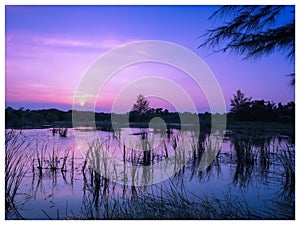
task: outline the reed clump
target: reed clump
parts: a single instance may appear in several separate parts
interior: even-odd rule
[[[279,162],[280,162],[283,169],[282,175],[284,180],[283,183],[284,188],[284,192],[291,196],[295,193],[295,150],[294,146],[292,146],[286,145],[282,147],[277,149],[277,155]]]
[[[26,152],[29,145],[26,141],[21,139],[18,132],[14,130],[10,130],[5,132],[5,211],[6,217],[13,213],[17,218],[22,218],[17,209],[16,197],[19,191],[21,183],[26,174],[30,157]]]

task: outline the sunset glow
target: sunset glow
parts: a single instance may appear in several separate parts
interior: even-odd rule
[[[211,54],[210,49],[197,49],[201,41],[198,37],[216,23],[207,19],[219,6],[84,6],[75,6],[71,7],[63,6],[6,6],[6,60],[5,64],[6,82],[6,106],[11,106],[16,108],[23,107],[32,109],[47,108],[56,108],[67,110],[72,108],[74,94],[82,78],[90,66],[100,57],[108,51],[121,45],[140,40],[159,40],[173,42],[190,50],[204,60],[215,74],[223,92],[227,108],[230,108],[230,99],[235,92],[240,89],[253,98],[285,103],[294,99],[294,92],[288,86],[289,79],[286,75],[294,72],[294,64],[285,59],[283,55],[279,52],[258,60],[242,61],[238,56],[231,54]],[[151,71],[155,74],[172,80],[186,89],[196,105],[198,112],[209,111],[209,106],[205,96],[185,74],[167,66],[150,64],[141,66],[137,65],[120,70],[102,91],[95,107],[97,111],[109,111],[116,95],[120,89],[134,80],[139,79]],[[84,106],[89,96],[83,96],[79,104]],[[153,107],[162,107],[154,102],[152,102]],[[126,106],[127,96],[122,97]],[[289,15],[284,19],[289,20]],[[141,93],[135,92],[135,96]]]

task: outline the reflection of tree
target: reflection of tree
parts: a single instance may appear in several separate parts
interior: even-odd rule
[[[291,60],[294,60],[295,54],[295,30],[294,7],[288,6],[266,6],[224,6],[212,14],[211,18],[219,17],[223,20],[228,18],[226,24],[210,30],[203,36],[207,37],[206,39],[199,47],[209,46],[214,48],[214,52],[226,52],[230,51],[242,55],[245,59],[254,58],[258,58],[262,56],[267,55],[280,50],[286,52],[286,57]],[[288,14],[292,15],[291,16],[290,20],[282,21],[282,17]],[[291,83],[294,84],[294,73],[290,75],[293,77]]]
[[[201,132],[197,141],[197,143],[193,143],[192,145],[193,153],[193,160],[190,161],[191,176],[190,179],[192,181],[193,177],[197,176],[199,180],[199,182],[210,182],[208,181],[216,175],[218,178],[221,173],[220,151],[215,155],[214,156],[216,149],[220,149],[220,143],[218,140],[214,139],[209,139],[210,136],[206,133]],[[202,161],[208,160],[208,161],[212,158],[214,158],[210,164],[204,169],[206,170],[199,170],[201,162]],[[205,151],[206,153],[206,158],[204,155]]]
[[[248,187],[249,184],[252,179],[252,173],[254,168],[255,160],[255,156],[253,152],[251,140],[249,139],[243,139],[236,137],[233,140],[234,152],[235,150],[236,163],[237,163],[235,172],[233,178],[233,182],[234,184],[244,188]]]
[[[270,151],[271,139],[269,138],[261,138],[260,141],[257,137],[257,139],[254,139],[254,141],[256,140],[261,143],[258,143],[259,146],[258,146],[260,153],[259,151],[260,157],[260,165],[261,175],[262,177],[266,177],[269,171],[270,161]]]

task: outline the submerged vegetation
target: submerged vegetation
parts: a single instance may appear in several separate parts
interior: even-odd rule
[[[15,109],[7,107],[5,111],[5,219],[200,219],[295,219],[295,101],[284,104],[248,97],[239,89],[230,101],[231,111],[213,114],[209,113],[171,112],[167,109],[150,107],[150,103],[143,95],[139,95],[130,112],[121,114],[86,111],[63,111],[55,109],[32,110],[23,108]],[[199,47],[212,47],[215,52],[224,52],[233,51],[245,59],[256,58],[282,50],[293,63],[295,55],[295,30],[294,7],[286,6],[223,6],[210,17],[220,18],[227,24],[210,29],[201,37],[207,37]],[[220,129],[211,122],[212,117],[220,122],[227,118],[226,130]],[[198,119],[201,126],[200,132],[194,132],[199,124],[194,124],[194,120],[180,121],[183,115]],[[76,139],[73,131],[78,131],[88,145],[85,146]],[[167,173],[167,179],[154,183],[151,178]],[[285,11],[291,13],[288,20],[279,21]],[[126,144],[123,137],[135,139],[134,143]],[[154,118],[164,121],[163,127],[153,122]],[[87,137],[91,133],[97,135],[98,139],[92,141]],[[74,117],[78,116],[79,122],[76,126],[71,122]],[[291,71],[289,75],[293,86],[295,73]],[[89,95],[82,95],[84,102],[88,102]],[[88,121],[95,116],[95,127]],[[159,137],[160,143],[155,143],[155,137]],[[115,159],[119,164],[113,163],[111,159]]]
[[[96,128],[82,127],[68,128],[70,112],[62,112],[58,110],[44,110],[38,111],[6,109],[7,126],[26,126],[31,123],[35,125],[48,125],[48,129],[32,130],[6,130],[5,145],[5,211],[7,219],[93,219],[295,219],[295,173],[294,102],[284,105],[261,101],[252,101],[239,90],[231,101],[232,109],[228,115],[229,121],[226,131],[211,128],[211,115],[207,113],[198,115],[202,131],[198,133],[192,129],[184,130],[177,122],[180,114],[161,109],[151,109],[146,99],[139,95],[137,103],[129,114],[130,127],[123,127],[121,123],[113,126],[109,114],[96,113]],[[88,146],[80,146],[82,155],[75,154],[79,147],[75,145],[74,130],[82,135],[95,132],[99,135],[97,140],[88,140]],[[169,179],[155,184],[149,183],[155,174],[148,169],[158,164],[159,173],[171,173]],[[159,117],[165,121],[165,127],[147,124],[153,117]],[[39,216],[27,212],[25,207],[28,202],[36,202],[35,211]],[[134,137],[135,142],[128,145],[124,142],[123,137],[128,138]],[[39,122],[35,123],[33,118],[40,113],[46,116],[46,121],[40,116]],[[49,202],[49,207],[38,208],[42,199]],[[123,163],[121,167],[112,162],[111,157]],[[15,118],[22,118],[19,124],[15,124]],[[63,206],[61,202],[65,194],[67,199]],[[160,142],[158,146],[155,140],[159,137]],[[78,112],[84,115],[90,112]],[[64,188],[69,192],[60,192]],[[73,200],[77,204],[68,204]],[[163,167],[162,161],[168,162]],[[219,118],[226,116],[219,114]],[[143,170],[136,170],[140,166]]]
[[[79,180],[82,185],[78,194],[83,195],[77,206],[68,204],[68,201],[53,214],[52,210],[45,208],[40,209],[41,213],[37,218],[58,219],[279,219],[294,219],[295,197],[295,150],[293,145],[284,144],[284,140],[276,139],[276,142],[271,142],[271,138],[259,138],[254,135],[231,132],[226,136],[231,143],[229,152],[219,152],[212,163],[203,171],[199,171],[199,166],[205,152],[217,147],[217,142],[212,142],[207,139],[209,133],[201,133],[198,139],[191,144],[190,156],[185,166],[180,169],[174,176],[164,182],[147,186],[123,185],[112,182],[107,174],[115,170],[115,176],[120,175],[121,171],[117,171],[107,158],[106,152],[116,153],[126,165],[132,164],[143,165],[148,156],[123,146],[113,144],[116,139],[114,135],[90,143],[85,156],[80,159],[74,156],[74,147],[54,148],[51,143],[41,142],[36,145],[27,145],[22,134],[18,134],[19,131],[8,131],[6,141],[6,215],[7,219],[18,218],[26,218],[23,213],[27,211],[19,207],[22,199],[38,199],[40,194],[46,199],[51,198],[50,205],[55,205],[55,190],[60,187],[71,187],[72,191]],[[169,139],[167,134],[161,146],[153,152],[150,148],[150,159],[147,164],[154,164],[163,159],[176,155],[182,157],[181,151],[174,151],[179,146],[180,133],[172,128]],[[224,168],[229,167],[231,172],[226,172],[230,179],[228,181],[232,188],[223,188],[221,193],[216,194],[207,188],[203,193],[191,191],[189,186],[193,183],[197,189],[223,176]],[[261,196],[259,209],[244,192],[252,189],[253,185],[274,185],[276,192],[273,196]],[[27,174],[28,184],[32,185],[31,191],[22,197],[25,173]],[[141,178],[137,173],[134,179],[149,179],[150,173],[144,173]],[[51,193],[48,198],[45,190],[48,179]],[[66,140],[56,137],[61,141]],[[145,133],[150,131],[144,129]]]
[[[21,204],[16,201],[16,197],[19,193],[21,184],[24,177],[26,173],[28,164],[30,157],[25,151],[29,146],[27,142],[21,138],[21,134],[16,131],[6,131],[5,134],[5,211],[6,217],[13,215],[20,217],[18,210],[18,204]]]

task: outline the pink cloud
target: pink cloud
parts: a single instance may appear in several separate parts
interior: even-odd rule
[[[15,33],[13,34],[6,35],[5,39],[7,44],[12,43],[14,44],[29,45],[33,46],[38,45],[52,47],[72,47],[100,49],[111,49],[130,42],[136,41],[139,39],[130,39],[122,40],[115,38],[95,38],[91,40],[77,39],[67,37],[43,36],[37,36],[25,34],[17,34]]]

